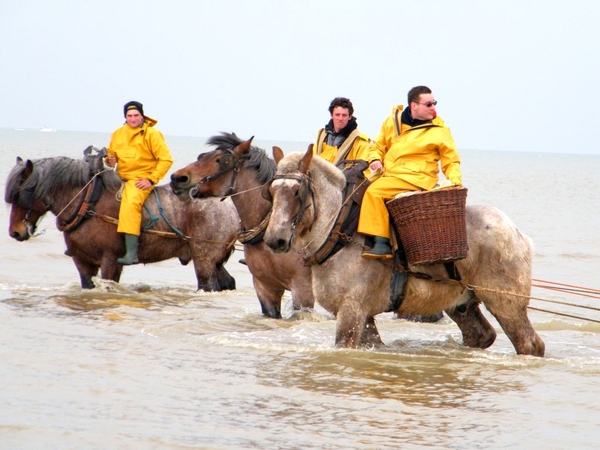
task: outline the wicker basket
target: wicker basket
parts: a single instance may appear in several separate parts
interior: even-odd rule
[[[409,263],[414,264],[431,264],[451,261],[466,258],[468,250],[466,227],[466,203],[467,189],[463,187],[451,187],[429,191],[420,191],[403,194],[387,202],[387,206],[398,231],[399,237],[404,247]]]

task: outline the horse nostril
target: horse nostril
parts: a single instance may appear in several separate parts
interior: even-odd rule
[[[174,174],[171,175],[171,181],[174,182],[180,183],[184,183],[188,182],[188,177],[185,175],[178,175],[174,173]]]
[[[273,250],[277,252],[281,252],[287,250],[287,241],[283,239],[277,239],[273,247]]]

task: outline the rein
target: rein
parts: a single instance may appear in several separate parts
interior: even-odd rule
[[[93,177],[80,192],[80,193],[85,189],[86,191],[74,213],[66,220],[59,222],[57,214],[57,229],[62,232],[70,231],[74,229],[85,219],[93,216],[94,212],[94,207],[101,195],[102,191],[102,186],[101,179],[97,176],[101,173],[95,173]],[[65,207],[61,213],[64,211]]]
[[[238,156],[231,150],[221,148],[220,150],[227,153],[219,162],[220,167],[218,171],[212,174],[206,176],[200,179],[193,188],[190,189],[189,194],[190,198],[193,199],[199,189],[201,184],[212,181],[231,171],[233,172],[230,185],[228,189],[220,200],[222,201],[233,193],[235,186],[236,177],[242,168],[244,162],[250,158],[249,154]]]
[[[241,194],[243,192],[235,193],[235,184],[237,175],[242,169],[244,164],[251,156],[250,154],[236,155],[233,150],[221,148],[220,150],[227,153],[219,162],[220,169],[214,173],[201,178],[189,192],[190,199],[194,199],[202,184],[212,181],[230,172],[233,172],[229,188],[221,198],[221,202],[230,197]],[[251,229],[247,230],[242,229],[237,234],[237,240],[243,244],[254,245],[262,241],[271,215],[271,210],[270,210],[259,224]],[[261,189],[265,186],[260,186],[253,189]]]
[[[337,213],[330,221],[333,225],[324,243],[311,255],[306,254],[306,248],[310,245],[310,241],[303,249],[299,249],[298,253],[302,254],[306,266],[310,266],[320,264],[333,255],[347,244],[353,242],[351,225],[353,221],[352,212],[353,201],[359,205],[370,180],[362,176],[362,172],[366,167],[366,162],[358,160],[345,160],[341,161],[349,165],[349,170],[344,172],[347,182],[344,192],[344,200]],[[296,226],[307,208],[306,197],[310,191],[315,217],[318,212],[314,206],[314,195],[310,173],[306,174],[295,175],[297,174],[276,175],[275,179],[292,179],[300,182],[299,194],[301,206],[300,211],[292,223],[292,242],[295,238],[296,232]],[[300,195],[303,190],[305,195]]]
[[[349,220],[352,206],[352,201],[356,199],[356,194],[362,195],[367,186],[368,181],[365,177],[360,183],[352,182],[347,185],[345,191],[345,198],[339,210],[334,224],[326,240],[312,255],[304,256],[305,266],[314,265],[323,263],[328,258],[336,253],[345,245],[353,241],[352,236],[341,231]],[[356,202],[360,205],[360,200]]]

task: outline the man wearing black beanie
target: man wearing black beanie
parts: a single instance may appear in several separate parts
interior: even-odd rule
[[[140,102],[130,101],[124,105],[124,114],[126,123],[113,132],[108,148],[107,165],[113,168],[116,164],[118,174],[125,183],[120,207],[117,231],[125,234],[126,254],[117,260],[118,264],[127,265],[139,263],[137,252],[139,237],[141,231],[142,209],[144,202],[155,186],[166,174],[172,165],[173,161],[170,151],[165,142],[163,134],[153,127],[158,122],[144,115],[143,106]]]

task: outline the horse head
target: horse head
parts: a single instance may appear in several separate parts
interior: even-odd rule
[[[273,156],[278,165],[276,173],[271,184],[264,187],[263,196],[273,201],[273,207],[270,220],[265,235],[265,243],[276,253],[286,253],[293,247],[297,236],[301,236],[311,229],[315,214],[315,196],[313,182],[310,169],[313,158],[313,144],[310,144],[305,154],[293,154],[284,159],[283,153],[279,147],[273,147]]]
[[[237,176],[245,162],[250,158],[250,150],[253,137],[245,141],[241,141],[234,133],[230,134],[223,133],[223,139],[219,136],[209,139],[208,143],[219,145],[215,150],[200,154],[196,161],[183,168],[178,170],[171,175],[170,186],[174,193],[181,199],[213,197],[224,197],[233,193]],[[228,137],[229,141],[224,142],[224,138]],[[231,142],[237,144],[232,147]]]
[[[16,165],[11,172],[7,181],[5,193],[5,201],[11,205],[9,221],[9,235],[13,238],[19,241],[23,241],[27,240],[34,235],[39,222],[49,210],[49,206],[42,200],[36,197],[35,192],[36,188],[35,184],[25,182],[30,179],[34,169],[34,163],[30,160],[25,161],[17,156]]]

